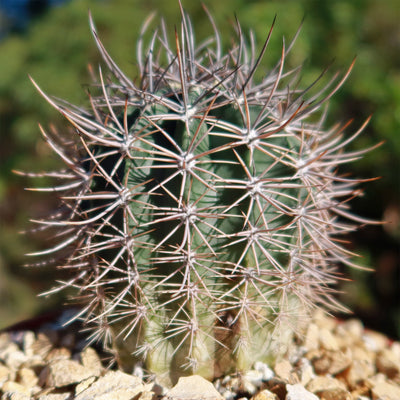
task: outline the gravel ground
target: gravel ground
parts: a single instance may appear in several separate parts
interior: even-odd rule
[[[163,387],[155,381],[143,381],[143,370],[138,368],[133,376],[117,370],[106,368],[107,363],[99,351],[91,347],[86,347],[83,336],[74,332],[76,326],[58,330],[51,326],[44,324],[32,330],[12,329],[0,333],[0,388],[1,400],[26,400],[30,399],[47,400],[171,400],[201,400],[319,400],[400,400],[400,343],[392,341],[380,333],[365,330],[361,322],[354,319],[342,322],[317,313],[303,338],[296,338],[287,355],[273,365],[255,362],[253,369],[244,374],[237,374],[218,379],[212,383],[197,376],[183,378],[171,389]]]

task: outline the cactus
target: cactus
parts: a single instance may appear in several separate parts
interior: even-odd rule
[[[341,278],[337,270],[338,262],[356,267],[340,236],[367,222],[349,212],[348,201],[362,193],[356,187],[362,180],[338,175],[338,166],[359,159],[365,151],[345,152],[345,147],[360,134],[368,121],[349,138],[344,132],[347,125],[324,128],[325,105],[346,79],[351,69],[342,76],[336,75],[317,95],[297,87],[295,71],[284,72],[284,60],[291,46],[283,46],[281,59],[271,71],[258,81],[255,77],[267,48],[272,28],[260,52],[256,53],[252,35],[248,44],[237,22],[237,41],[227,53],[222,53],[220,36],[211,16],[214,37],[196,46],[191,21],[182,9],[181,33],[176,32],[171,45],[164,22],[150,39],[146,50],[143,40],[151,19],[146,21],[137,46],[139,78],[135,84],[116,65],[100,42],[91,17],[90,22],[95,41],[111,74],[105,79],[100,67],[95,97],[90,94],[91,111],[50,98],[35,84],[40,92],[72,125],[73,137],[41,131],[48,143],[67,166],[64,170],[47,175],[62,182],[49,189],[59,194],[60,207],[54,215],[36,222],[46,228],[55,229],[57,242],[53,247],[36,255],[52,255],[62,268],[70,269],[70,279],[59,284],[58,289],[73,288],[76,298],[85,305],[79,314],[93,331],[91,340],[103,340],[105,347],[112,350],[123,367],[130,370],[137,362],[143,362],[149,371],[160,375],[167,374],[173,383],[179,376],[195,372],[209,378],[236,370],[246,370],[255,360],[267,360],[284,351],[291,334],[305,324],[314,309],[342,310],[331,285]]]

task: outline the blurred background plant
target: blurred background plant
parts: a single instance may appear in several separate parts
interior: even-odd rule
[[[354,144],[360,149],[384,140],[385,144],[351,166],[351,173],[359,177],[379,176],[383,178],[365,186],[365,197],[353,201],[353,208],[359,215],[389,221],[385,226],[369,226],[351,236],[349,245],[363,255],[362,264],[375,268],[373,273],[342,269],[352,280],[342,283],[342,299],[369,327],[383,331],[394,337],[400,338],[400,33],[400,11],[397,0],[378,1],[374,0],[338,0],[331,2],[312,0],[218,0],[203,0],[204,4],[211,10],[222,32],[231,32],[235,14],[239,16],[244,32],[253,29],[261,44],[276,13],[277,21],[263,66],[273,65],[280,55],[282,36],[291,39],[304,18],[301,33],[288,59],[287,69],[303,63],[303,86],[313,81],[325,67],[330,66],[330,72],[347,69],[355,55],[357,60],[350,78],[331,101],[328,122],[354,120],[354,128],[358,126],[372,113],[373,117],[364,134]],[[91,9],[100,37],[111,55],[128,76],[135,78],[135,44],[142,22],[148,14],[154,11],[164,16],[169,24],[179,24],[178,3],[159,0],[82,0],[56,1],[18,1],[21,15],[30,7],[24,24],[15,24],[15,14],[10,14],[5,0],[0,0],[0,282],[0,328],[62,303],[61,297],[37,298],[36,294],[52,286],[55,273],[45,267],[25,269],[24,264],[31,261],[24,254],[45,247],[41,235],[20,235],[20,231],[29,228],[28,217],[46,215],[55,202],[51,195],[41,196],[22,190],[32,184],[29,179],[15,176],[11,170],[41,171],[55,168],[57,161],[41,139],[37,123],[52,124],[62,131],[65,121],[41,99],[26,75],[31,74],[46,92],[80,105],[87,101],[84,84],[91,83],[88,62],[96,69],[99,56],[89,31],[87,9]],[[209,23],[199,0],[182,1],[195,21],[197,36],[208,37]],[[75,91],[80,83],[83,90]]]

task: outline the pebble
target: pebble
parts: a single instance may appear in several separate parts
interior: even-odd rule
[[[200,376],[196,375],[185,377],[179,378],[178,382],[172,389],[168,391],[166,395],[167,399],[176,400],[222,400],[222,396],[215,388],[213,384]]]
[[[353,398],[352,394],[348,391],[343,389],[328,389],[330,390],[325,390],[318,392],[318,398],[321,400],[352,400]]]
[[[20,351],[19,347],[16,343],[12,342],[5,343],[3,342],[1,347],[0,348],[0,361],[6,362],[5,361],[8,355],[14,353],[14,352],[18,352]],[[4,336],[3,339],[4,341]]]
[[[400,358],[398,356],[388,349],[384,349],[378,353],[376,360],[376,366],[378,371],[385,374],[390,379],[394,378],[400,375]]]
[[[53,347],[53,343],[49,337],[45,334],[40,332],[37,336],[36,340],[32,343],[30,345],[25,351],[29,354],[33,354],[38,356],[42,358],[42,359],[46,359]]]
[[[400,342],[393,342],[390,347],[390,349],[393,354],[399,362],[400,364]]]
[[[17,393],[22,394],[29,397],[31,393],[29,389],[25,387],[21,384],[16,382],[10,381],[6,381],[2,386],[2,391],[4,394],[9,393],[9,394],[13,393]]]
[[[98,399],[105,400],[130,400],[139,395],[142,391],[144,386],[142,380],[132,375],[127,374],[120,371],[110,371],[105,375],[97,380],[86,389],[78,394],[73,398],[76,400],[94,400]]]
[[[46,385],[52,387],[58,388],[78,383],[94,375],[93,374],[92,371],[87,369],[82,365],[75,361],[66,359],[61,359],[50,363],[42,372],[40,378],[42,383],[44,379]]]
[[[24,387],[31,388],[35,387],[38,383],[39,379],[34,370],[33,369],[24,367],[19,370],[17,374],[17,378],[18,382],[22,384]]]
[[[84,368],[88,370],[90,370],[91,375],[94,376],[99,377],[102,372],[104,368],[103,367],[100,359],[97,353],[93,348],[89,347],[88,346],[80,355],[81,361]]]
[[[316,376],[315,373],[314,369],[310,361],[304,357],[300,359],[299,364],[296,371],[299,378],[300,382],[303,386],[306,386],[308,382]]]
[[[32,398],[28,395],[23,393],[15,392],[6,392],[2,395],[1,400],[29,400]]]
[[[266,389],[259,391],[255,396],[251,397],[251,400],[279,400],[278,396],[274,393]]]
[[[22,365],[28,361],[28,358],[23,351],[17,350],[17,351],[9,353],[5,358],[5,364],[10,368],[14,370],[16,370],[22,366]]]
[[[287,394],[285,400],[320,400],[317,396],[306,389],[300,384],[296,384],[292,385],[288,384],[286,386]]]
[[[41,396],[40,396],[38,400],[69,400],[70,398],[70,394],[68,393],[61,393],[59,394],[49,394]]]
[[[261,373],[263,382],[273,378],[274,377],[274,373],[272,369],[266,364],[258,361],[254,365],[254,370],[255,370]]]
[[[235,400],[400,400],[400,342],[391,342],[382,334],[365,330],[361,322],[355,319],[340,322],[318,313],[306,330],[303,337],[298,337],[290,348],[286,357],[271,365],[257,361],[252,369],[243,374],[237,374],[217,379],[213,384],[198,376],[184,377],[171,389],[152,383],[144,384],[142,379],[143,371],[136,376],[105,369],[97,351],[90,347],[83,349],[82,343],[73,332],[45,331],[41,332],[19,331],[0,334],[0,400],[69,400],[73,398],[79,400],[155,400]]]
[[[250,385],[257,387],[261,386],[263,380],[268,380],[264,378],[266,377],[262,371],[256,370],[255,368],[245,373],[243,377],[243,380],[247,381]]]
[[[257,385],[253,383],[244,377],[243,376],[240,380],[240,391],[247,393],[251,395],[255,394],[256,393],[259,386],[257,388]]]
[[[25,331],[23,337],[23,351],[26,356],[30,358],[34,355],[34,350],[33,345],[36,339],[35,336],[34,332],[30,331]]]
[[[313,354],[312,360],[312,364],[314,368],[315,373],[320,374],[327,374],[336,375],[351,366],[352,360],[352,354],[348,351],[344,352],[340,351],[335,351],[327,350],[325,351],[318,351]]]
[[[318,349],[319,345],[319,327],[314,323],[310,323],[307,329],[307,331],[304,340],[304,346],[309,350],[314,350]]]
[[[230,390],[226,390],[222,392],[222,397],[226,400],[233,400],[235,398],[236,394],[236,393]],[[218,392],[221,393],[221,391]]]
[[[320,328],[318,329],[327,329],[331,331],[335,329],[337,325],[337,321],[333,318],[326,314],[322,309],[317,309],[319,310],[316,310],[313,318],[313,322]]]
[[[364,342],[367,349],[373,352],[377,352],[382,350],[388,345],[388,341],[387,337],[380,333],[373,331],[366,331],[362,336]]]
[[[338,324],[334,331],[335,336],[339,346],[339,348],[344,348],[353,346],[354,344],[362,341],[362,335],[364,331],[364,327],[360,320],[351,319],[350,320],[342,322]]]
[[[328,368],[327,372],[332,375],[336,375],[342,372],[350,367],[352,363],[352,355],[351,351],[348,348],[344,351],[339,351],[329,352],[330,364]]]
[[[366,360],[362,360],[356,359],[353,360],[350,368],[345,372],[344,376],[350,388],[350,389],[354,389],[360,384],[370,377],[374,375],[376,371],[374,365]]]
[[[400,398],[400,387],[396,385],[383,381],[375,384],[371,390],[373,398],[371,399],[376,400],[399,400]]]
[[[96,377],[94,376],[92,376],[82,381],[78,384],[77,385],[75,389],[75,395],[79,394],[88,388],[90,385],[96,381]]]
[[[287,360],[284,360],[277,362],[275,366],[274,365],[274,370],[277,377],[280,378],[286,382],[290,383],[294,383],[293,380],[294,380],[293,371],[293,367],[291,363]]]
[[[7,381],[9,380],[13,380],[12,375],[12,373],[9,368],[4,365],[1,365],[0,363],[0,387]],[[15,373],[14,374],[15,376]]]
[[[332,377],[326,376],[318,376],[312,380],[307,384],[306,388],[313,393],[317,393],[321,392],[325,390],[336,390],[341,389],[346,390],[346,387],[344,383]]]
[[[154,392],[152,391],[144,390],[141,394],[138,400],[154,400],[156,397]]]
[[[337,351],[339,348],[338,343],[332,332],[329,329],[325,328],[321,328],[319,332],[319,342],[321,347],[327,350]]]
[[[45,360],[49,363],[56,361],[63,360],[69,360],[71,357],[71,350],[68,349],[64,347],[59,347],[61,348],[55,348],[51,350],[48,354]]]

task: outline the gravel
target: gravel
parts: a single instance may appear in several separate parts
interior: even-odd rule
[[[84,338],[70,327],[63,329],[50,329],[46,326],[33,330],[8,330],[0,333],[0,390],[1,400],[101,400],[201,400],[369,400],[400,400],[400,343],[389,339],[382,334],[364,329],[360,321],[353,319],[342,322],[317,313],[303,336],[294,340],[285,357],[271,365],[255,362],[253,369],[243,374],[235,374],[220,378],[211,383],[198,376],[182,377],[173,388],[164,388],[154,381],[145,381],[141,378],[143,371],[137,367],[135,374],[109,369],[103,353],[91,347],[86,347]]]

